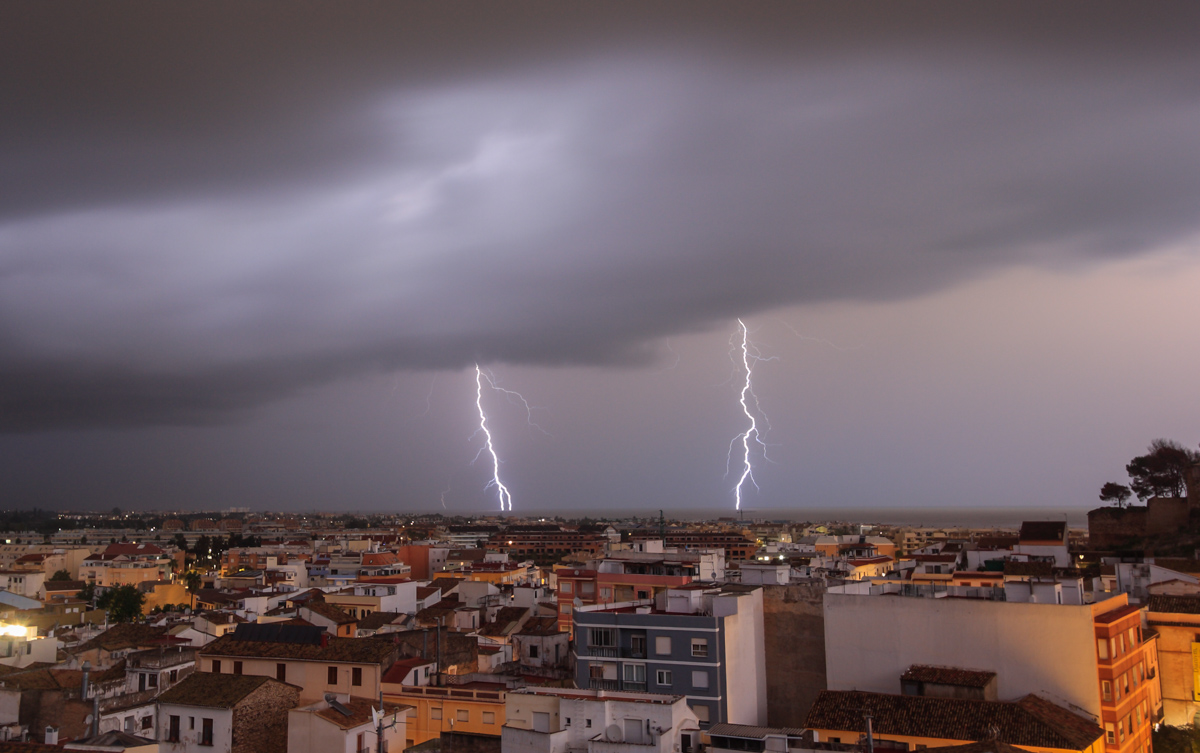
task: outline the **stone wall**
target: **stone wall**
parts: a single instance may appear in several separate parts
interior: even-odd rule
[[[1189,499],[1183,498],[1155,497],[1147,501],[1147,519],[1145,527],[1146,533],[1153,535],[1171,533],[1186,528],[1189,522]]]
[[[231,753],[286,753],[288,738],[288,712],[297,706],[301,688],[273,680],[269,680],[235,706],[233,714],[233,735]]]
[[[824,583],[814,581],[785,585],[767,585],[763,587],[764,630],[766,646],[767,670],[768,725],[774,727],[803,727],[808,712],[820,691],[826,689],[825,642],[822,598],[825,590]]]
[[[441,742],[440,749],[441,753],[501,753],[501,737],[489,735],[443,731],[440,738]]]
[[[1148,518],[1148,508],[1143,506],[1134,506],[1123,508],[1113,506],[1097,508],[1088,512],[1089,546],[1097,547],[1119,546],[1135,539],[1143,538],[1146,533]]]

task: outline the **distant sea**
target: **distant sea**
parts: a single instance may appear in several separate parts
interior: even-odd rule
[[[1088,508],[1035,507],[933,508],[810,508],[748,509],[739,514],[732,510],[699,509],[695,510],[663,510],[666,518],[677,520],[714,520],[718,518],[740,517],[746,521],[831,522],[866,523],[928,527],[1018,528],[1023,521],[1066,520],[1071,527],[1086,528]],[[638,509],[605,509],[600,516],[610,519],[658,517],[658,509]],[[553,511],[514,511],[513,515],[532,517],[540,515],[574,518],[583,517],[584,513],[563,510]]]

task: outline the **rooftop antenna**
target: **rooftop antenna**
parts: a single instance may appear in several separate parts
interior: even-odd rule
[[[659,530],[660,536],[663,540],[665,547],[666,539],[666,528],[664,512],[661,508],[660,511]]]

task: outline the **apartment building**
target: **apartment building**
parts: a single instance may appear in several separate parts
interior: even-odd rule
[[[564,530],[556,526],[543,529],[529,530],[509,530],[497,532],[490,536],[487,542],[487,549],[506,553],[515,558],[540,560],[551,559],[556,560],[567,554],[583,552],[593,555],[602,555],[610,539],[600,534]]]
[[[461,732],[499,737],[505,722],[505,700],[508,692],[505,684],[478,682],[443,687],[403,685],[398,681],[385,683],[383,698],[386,703],[398,704],[413,707],[408,713],[405,748],[439,737],[445,732]]]
[[[1200,615],[1200,596],[1178,596],[1154,595],[1148,600],[1147,627],[1157,633],[1159,672],[1163,704],[1163,723],[1174,726],[1184,726],[1196,723],[1200,708]],[[1148,666],[1146,671],[1152,678],[1155,671],[1154,666]]]
[[[501,752],[506,753],[559,753],[563,751],[603,751],[607,753],[691,753],[700,749],[700,723],[684,696],[574,689],[526,689],[508,693],[505,714],[506,718],[501,737]]]
[[[753,560],[759,547],[757,541],[740,533],[712,531],[667,531],[665,535],[645,534],[633,534],[634,541],[662,539],[665,548],[683,551],[708,551],[716,549],[724,549],[727,562]]]
[[[720,722],[763,725],[766,721],[766,667],[762,593],[761,587],[730,584],[720,586],[693,584],[667,590],[656,599],[581,607],[573,612],[575,636],[576,685],[581,688],[683,695],[703,727]]]

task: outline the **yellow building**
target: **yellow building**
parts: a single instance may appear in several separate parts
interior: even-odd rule
[[[430,686],[412,686],[384,683],[383,696],[385,702],[412,706],[407,721],[407,748],[440,737],[443,731],[465,732],[499,737],[505,721],[506,688],[501,684],[477,682],[464,685],[434,687]]]

